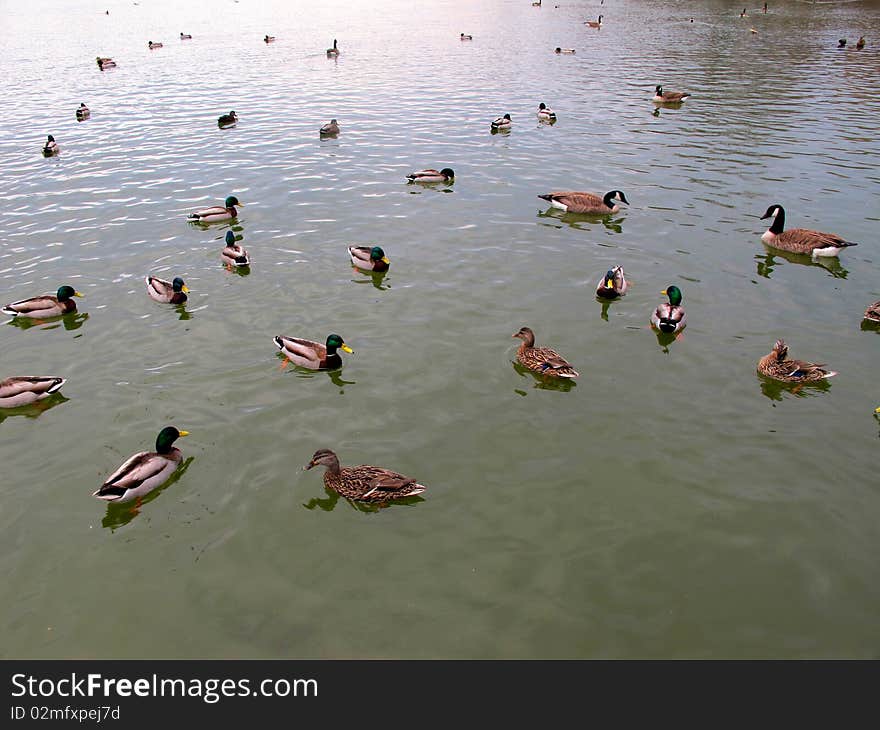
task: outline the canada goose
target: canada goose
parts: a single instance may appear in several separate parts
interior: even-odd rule
[[[760,359],[757,366],[758,372],[767,377],[786,382],[805,382],[821,380],[835,376],[837,372],[825,369],[825,364],[819,364],[787,358],[788,352],[788,347],[784,340],[778,339],[769,353]]]
[[[508,112],[501,117],[497,118],[491,122],[491,126],[492,130],[509,130],[512,125],[510,114]]]
[[[329,123],[322,126],[319,131],[320,135],[328,136],[329,135],[336,135],[339,133],[340,129],[336,119],[334,117]]]
[[[47,157],[55,155],[60,151],[60,147],[57,144],[53,135],[47,135],[47,141],[42,149],[42,154]]]
[[[677,103],[682,102],[691,96],[691,94],[686,92],[672,91],[664,91],[661,85],[657,85],[655,88],[655,94],[652,100],[657,103]]]
[[[155,43],[151,41],[148,41],[148,47],[149,49],[153,49],[162,48],[163,44],[160,42]]]
[[[463,33],[461,33],[460,38],[463,41],[468,41],[473,39],[473,35],[467,35]]]
[[[771,204],[760,220],[775,216],[772,225],[761,237],[762,241],[769,246],[793,253],[827,257],[832,256],[838,256],[841,250],[846,247],[858,245],[857,243],[847,241],[837,234],[808,229],[798,228],[784,230],[785,218],[784,208],[778,204]]]
[[[333,41],[333,47],[326,50],[327,56],[339,56],[339,51],[337,47],[337,41],[335,38]]]
[[[555,53],[560,54],[573,54],[577,51],[573,48],[564,48],[558,47],[555,49]]]
[[[190,34],[184,34],[182,31],[180,34],[180,40],[183,40],[192,39],[192,35]]]
[[[856,49],[859,50],[863,49],[866,43],[865,38],[864,36],[861,36],[858,40],[856,44]]]
[[[571,213],[590,214],[603,214],[616,213],[620,209],[618,203],[629,204],[623,192],[618,190],[612,190],[601,196],[587,192],[552,192],[548,194],[539,194],[538,197],[548,201],[552,207]]]
[[[537,116],[539,120],[546,121],[556,121],[556,115],[554,111],[541,102],[538,109]]]
[[[597,21],[586,21],[587,25],[592,28],[599,28],[601,27],[603,15],[599,14]]]
[[[88,119],[90,116],[90,111],[87,106],[83,103],[81,103],[79,108],[77,108],[75,113],[77,121],[82,121]]]
[[[222,127],[233,125],[237,122],[237,115],[235,111],[231,110],[228,114],[224,114],[219,117],[217,121],[218,125]]]

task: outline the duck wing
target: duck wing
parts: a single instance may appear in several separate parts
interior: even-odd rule
[[[361,246],[351,246],[348,248],[353,265],[359,263],[373,265],[370,257],[371,251],[371,247]]]
[[[147,480],[160,474],[169,465],[170,459],[156,452],[143,452],[134,454],[115,470],[99,489],[92,494],[103,499],[115,499],[121,496],[128,490],[137,488]]]
[[[387,501],[392,499],[415,495],[425,491],[425,487],[417,483],[415,479],[384,468],[367,465],[361,465],[351,470],[366,487],[366,491],[362,494],[361,499],[369,499],[373,501]]]
[[[11,398],[26,392],[34,393],[38,395],[49,394],[56,392],[66,382],[64,378],[40,376],[14,376],[0,381],[0,399]]]
[[[5,305],[1,310],[5,313],[13,315],[22,314],[27,315],[46,311],[61,308],[62,306],[56,296],[47,294],[22,300]]]

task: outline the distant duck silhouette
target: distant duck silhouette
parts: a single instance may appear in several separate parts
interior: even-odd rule
[[[747,17],[746,8],[744,8],[741,13],[740,16],[742,18]]]
[[[461,33],[460,38],[463,41],[470,40],[474,39],[472,35],[467,35],[463,33]]]
[[[334,136],[339,134],[340,128],[337,122],[337,119],[333,118],[329,123],[324,125],[320,128],[319,133],[322,136]]]
[[[327,49],[326,53],[328,57],[335,56],[339,56],[339,51],[337,45],[337,41],[338,40],[334,39],[332,48]]]
[[[574,48],[564,48],[558,47],[554,50],[556,54],[573,54],[576,52]]]
[[[47,141],[42,149],[42,154],[47,157],[49,157],[58,154],[60,149],[55,140],[53,135],[47,135]]]
[[[263,40],[267,43],[274,42],[276,39],[276,37],[267,35],[266,34]]]
[[[192,35],[190,34],[184,34],[182,31],[180,34],[180,39],[183,40],[192,39]]]
[[[117,65],[113,59],[108,57],[97,57],[96,60],[98,66],[102,71],[106,68],[111,68]]]
[[[545,105],[545,103],[541,102],[538,109],[537,116],[539,120],[546,121],[556,121],[556,115],[554,111],[550,108]]]
[[[507,113],[500,117],[497,118],[491,122],[491,129],[495,131],[504,130],[510,130],[512,124],[510,115],[511,114]]]
[[[151,41],[148,41],[148,48],[152,50],[153,49],[162,48],[163,44],[160,42],[155,43]]]
[[[532,2],[532,6],[535,7],[541,7],[542,3],[542,0],[537,0],[536,2]]]
[[[864,48],[866,43],[865,38],[864,36],[861,36],[857,42],[856,47],[857,50],[860,50]]]
[[[655,94],[652,100],[657,103],[679,103],[684,101],[692,95],[690,93],[677,91],[664,91],[661,85],[657,85],[655,88]]]
[[[217,122],[219,126],[223,127],[232,125],[236,123],[238,119],[235,111],[231,111],[227,114],[224,114],[219,117],[218,118]]]
[[[592,28],[601,28],[603,15],[599,15],[597,21],[586,21],[587,25]]]
[[[76,120],[81,121],[88,119],[90,116],[90,111],[87,106],[83,103],[81,103],[79,108],[76,109]]]
[[[845,38],[843,38],[838,40],[838,48],[845,48],[847,41]]]

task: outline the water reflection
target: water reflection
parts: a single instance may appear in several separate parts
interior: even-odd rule
[[[390,285],[384,282],[386,276],[388,272],[370,272],[361,270],[356,267],[351,267],[355,273],[363,275],[362,278],[354,279],[350,280],[354,283],[361,284],[372,284],[373,287],[381,291],[385,291],[390,289]]]
[[[652,328],[653,331],[657,339],[658,344],[666,355],[670,353],[668,348],[670,344],[681,337],[682,333],[665,333]]]
[[[555,219],[569,226],[578,230],[589,230],[590,224],[601,223],[607,229],[616,233],[621,233],[624,217],[612,218],[610,214],[584,214],[572,213],[551,207],[546,210],[538,210],[537,217],[547,219]]]
[[[192,314],[185,309],[185,302],[174,306],[175,311],[179,314],[179,320],[184,321],[192,319]]]
[[[89,314],[84,312],[75,312],[44,319],[37,319],[22,317],[14,317],[6,323],[20,328],[26,330],[32,327],[39,327],[45,330],[57,329],[62,326],[68,331],[73,331],[79,329],[89,317]]]
[[[325,486],[324,490],[327,496],[323,498],[312,498],[302,506],[312,511],[317,508],[326,512],[332,511],[341,498],[354,510],[365,513],[376,513],[383,509],[393,505],[404,506],[413,506],[426,500],[419,495],[398,499],[383,503],[370,503],[355,501],[347,498],[343,498],[335,491]]]
[[[609,320],[608,315],[608,311],[612,303],[612,302],[606,299],[601,299],[597,296],[595,300],[601,302],[601,311],[600,316],[603,320],[607,322]]]
[[[837,257],[820,257],[814,258],[809,255],[796,254],[770,248],[765,245],[765,254],[756,254],[755,257],[758,276],[770,279],[774,269],[777,265],[776,256],[789,263],[823,268],[835,278],[846,279],[849,272],[841,263]]]
[[[7,418],[18,416],[24,416],[28,418],[36,418],[44,412],[61,403],[67,402],[69,399],[59,392],[55,392],[46,398],[31,404],[14,408],[0,408],[0,424]]]
[[[533,387],[537,389],[564,392],[568,392],[577,385],[574,379],[568,378],[560,378],[553,376],[539,374],[525,367],[516,361],[512,361],[511,363],[515,371],[522,377],[526,377],[531,376],[535,382]],[[521,395],[525,395],[524,391],[518,390],[514,391]]]
[[[783,401],[783,394],[787,392],[796,397],[806,397],[810,395],[815,395],[830,390],[831,384],[826,380],[797,383],[790,383],[773,379],[758,373],[758,377],[760,382],[760,388],[763,395],[773,401]]]
[[[861,323],[860,329],[863,331],[872,331],[876,333],[880,334],[880,323],[871,321],[867,319],[863,319]]]
[[[140,514],[142,507],[156,499],[163,492],[182,477],[195,457],[191,456],[186,458],[168,480],[162,485],[144,497],[131,502],[121,504],[107,503],[107,510],[102,522],[102,527],[108,528],[112,531],[129,524],[132,520]]]

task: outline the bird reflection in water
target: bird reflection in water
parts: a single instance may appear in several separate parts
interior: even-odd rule
[[[7,418],[18,416],[23,416],[27,418],[36,418],[46,411],[62,403],[66,402],[71,399],[65,397],[61,392],[55,392],[46,398],[30,404],[13,408],[0,408],[0,424]]]
[[[537,373],[523,366],[518,361],[510,361],[514,369],[521,377],[531,377],[535,382],[533,387],[537,389],[564,392],[568,392],[573,388],[578,384],[572,378],[561,378],[554,376]],[[526,395],[522,391],[516,390],[519,395]]]
[[[366,513],[376,513],[383,509],[393,505],[404,506],[413,506],[426,500],[422,497],[418,495],[380,503],[367,503],[343,498],[349,505],[354,510]],[[323,498],[313,498],[302,504],[306,509],[313,510],[317,508],[323,511],[329,512],[335,508],[341,497],[337,492],[324,486],[327,496]]]
[[[111,502],[107,502],[107,511],[102,521],[102,527],[107,528],[113,531],[127,525],[140,514],[141,508],[151,502],[182,477],[195,457],[191,456],[185,459],[174,473],[165,483],[142,498],[139,498],[133,502],[118,504]]]
[[[820,257],[814,258],[808,255],[797,254],[769,248],[765,246],[765,253],[755,255],[757,274],[764,278],[771,279],[773,271],[778,264],[776,256],[789,263],[822,268],[829,272],[833,278],[846,279],[849,273],[837,257]]]
[[[806,397],[812,395],[816,395],[830,390],[831,384],[826,380],[822,380],[798,383],[794,383],[776,380],[765,376],[758,373],[761,391],[763,395],[772,401],[781,402],[785,392],[797,397]]]
[[[389,284],[384,281],[389,272],[374,272],[364,271],[352,266],[352,270],[357,274],[363,275],[359,278],[353,279],[351,281],[358,284],[372,284],[373,287],[381,291],[385,291],[391,288]]]
[[[25,330],[35,326],[47,330],[56,329],[62,326],[68,331],[73,331],[79,329],[85,322],[89,318],[89,314],[84,312],[72,312],[72,313],[45,319],[38,319],[22,317],[14,317],[7,323]]]
[[[572,213],[551,207],[546,210],[538,210],[537,215],[540,218],[550,218],[555,219],[577,230],[590,230],[590,225],[599,222],[607,229],[615,233],[621,233],[624,217],[613,218],[608,214],[601,214],[597,215]]]

